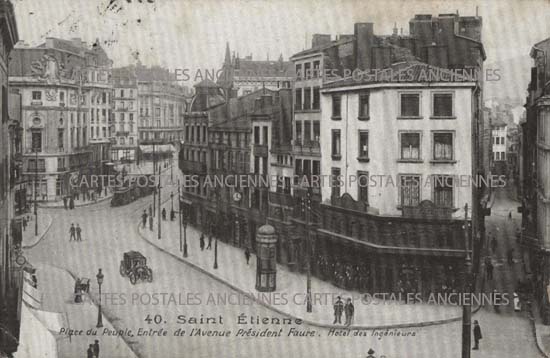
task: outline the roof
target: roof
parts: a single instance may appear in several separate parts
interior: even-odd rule
[[[473,82],[477,81],[477,72],[473,69],[459,69],[453,70],[434,66],[418,61],[406,61],[404,62],[396,63],[385,69],[377,70],[368,70],[354,76],[338,79],[332,82],[327,83],[323,88],[334,88],[354,86],[382,83],[420,83],[443,82]]]
[[[292,60],[297,57],[301,57],[302,56],[319,52],[329,48],[354,41],[354,38],[346,37],[347,38],[343,38],[326,43],[322,45],[316,46],[309,49],[304,50],[293,55],[289,58]]]

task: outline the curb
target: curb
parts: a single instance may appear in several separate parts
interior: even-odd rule
[[[550,358],[550,354],[545,351],[543,346],[541,342],[539,341],[537,333],[536,322],[535,314],[533,312],[533,308],[531,304],[529,304],[529,310],[528,308],[529,316],[528,318],[531,323],[532,329],[532,330],[536,346],[539,352],[543,357]]]
[[[65,272],[69,274],[76,283],[77,278],[78,278],[76,274],[75,274],[71,271],[65,268],[62,268],[55,265],[47,264],[42,264],[48,266],[50,266]],[[113,322],[117,320],[111,316],[106,313],[104,309],[102,309],[102,314],[111,325],[113,328],[118,329]],[[125,343],[128,348],[133,352],[136,357],[140,357],[140,356],[128,341],[127,341],[125,336],[120,336],[120,337]],[[98,308],[98,304],[97,303],[89,293],[86,293],[86,296],[88,296],[90,300],[96,308]]]
[[[46,214],[41,214],[43,215],[47,215],[50,219],[50,221],[46,228],[43,232],[32,244],[28,245],[22,245],[21,248],[24,249],[30,249],[34,247],[39,244],[46,234],[47,234],[53,223],[53,219],[50,215]]]
[[[100,203],[109,199],[112,199],[113,195],[111,195],[107,197],[104,197],[96,201],[91,201],[83,204],[77,205],[75,205],[75,209],[80,207],[84,207],[94,205]],[[55,205],[56,206],[51,206],[38,204],[38,207],[44,209],[65,209],[64,205],[59,206]]]
[[[180,261],[212,278],[238,292],[269,309],[283,316],[295,319],[299,319],[309,325],[316,327],[331,329],[340,329],[371,330],[393,329],[404,328],[411,328],[441,325],[462,320],[462,316],[461,316],[439,320],[414,323],[408,323],[387,325],[369,326],[354,326],[348,327],[340,325],[324,324],[297,317],[272,306],[261,300],[259,300],[248,292],[217,276],[197,265],[186,260],[167,250],[156,245],[143,236],[139,230],[140,223],[138,223],[137,228],[139,236],[146,242],[158,250],[162,252],[166,253]],[[472,314],[478,313],[482,306],[478,306],[472,310]]]

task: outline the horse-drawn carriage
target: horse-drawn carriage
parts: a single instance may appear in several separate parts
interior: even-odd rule
[[[124,253],[120,266],[120,274],[123,276],[128,276],[132,284],[135,284],[139,280],[150,282],[152,282],[153,278],[153,274],[151,269],[147,266],[146,262],[146,258],[140,253],[136,251],[131,251]]]

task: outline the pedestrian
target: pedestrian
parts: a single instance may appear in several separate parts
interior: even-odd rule
[[[150,231],[153,231],[153,217],[151,216],[149,216],[149,225]]]
[[[90,344],[88,349],[87,352],[87,358],[94,358],[94,351],[93,344]]]
[[[76,237],[77,241],[82,241],[81,234],[81,229],[78,223],[77,222],[76,231]]]
[[[334,320],[333,324],[341,324],[341,319],[344,308],[344,304],[340,296],[337,296],[337,299],[333,306],[334,310]]]
[[[175,212],[172,208],[170,214],[170,220],[173,221],[175,220]]]
[[[510,210],[508,217],[509,220],[513,219],[512,218],[512,213]]]
[[[351,298],[348,298],[344,308],[345,314],[345,320],[346,318],[345,324],[346,326],[350,326],[352,323],[353,318],[354,314],[354,306],[352,302]]]
[[[494,267],[491,261],[489,260],[486,266],[487,280],[492,280],[493,278],[493,273]]]
[[[67,197],[65,196],[63,197],[64,209],[67,209]]]
[[[147,223],[147,218],[148,216],[146,210],[144,210],[142,216],[142,225],[144,229]]]
[[[200,247],[201,251],[204,251],[205,243],[204,236],[205,235],[201,234],[200,239]]]
[[[495,236],[493,236],[491,240],[491,245],[492,253],[495,254],[498,246],[498,243]]]
[[[251,254],[249,249],[247,246],[245,249],[244,255],[245,253],[246,262],[248,266],[249,264],[249,262]]]
[[[212,237],[211,233],[208,237],[208,244],[206,248],[207,250],[211,250],[212,248]]]
[[[74,209],[75,205],[74,204],[74,199],[71,195],[69,206],[69,207],[71,210]]]
[[[93,350],[94,352],[95,358],[99,358],[99,354],[100,350],[99,345],[99,341],[97,340],[95,340],[95,342],[93,346]]]
[[[509,265],[513,265],[514,261],[513,262],[513,257],[514,249],[512,248],[510,248],[507,253],[507,260]]]
[[[22,220],[23,231],[25,231],[27,226],[27,222],[26,217],[23,217]]]
[[[70,230],[70,239],[69,241],[75,240],[76,242],[75,233],[76,230],[75,229],[74,223],[72,223],[69,232]]]
[[[481,329],[477,320],[474,320],[474,325],[473,332],[475,344],[474,345],[473,350],[478,350],[479,348],[479,340],[483,338],[482,337]]]
[[[165,221],[166,219],[166,210],[167,209],[163,208],[161,214],[162,216],[162,220]]]

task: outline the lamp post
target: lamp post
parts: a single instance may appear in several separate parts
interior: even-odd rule
[[[38,223],[37,202],[37,188],[36,188],[38,180],[38,148],[36,148],[35,155],[35,174],[34,195],[34,205],[35,225],[35,236],[38,236]]]
[[[215,238],[214,257],[214,263],[213,267],[214,269],[218,269],[217,252],[218,247],[218,243],[217,234]],[[221,220],[222,222],[221,215],[220,205],[221,201],[221,196],[218,189],[217,193],[218,209],[218,225],[221,225]],[[219,228],[218,226],[218,230],[219,232]]]
[[[464,277],[464,292],[468,294],[472,292],[471,282],[472,274],[472,263],[470,253],[468,217],[468,204],[465,204],[464,211],[465,209],[464,231],[465,241],[466,257],[464,269],[465,272]],[[462,310],[463,308],[462,339],[462,358],[470,358],[471,348],[471,321],[472,313],[470,304],[463,304]]]
[[[162,239],[161,238],[161,191],[161,171],[160,166],[159,164],[158,179],[158,194],[157,198],[158,202],[158,240]]]
[[[312,312],[311,289],[311,271],[310,238],[310,225],[311,203],[311,190],[312,189],[308,188],[305,213],[306,215],[306,255],[307,263],[306,261],[307,269],[306,294],[306,310],[309,314]]]
[[[104,276],[102,273],[102,269],[100,268],[97,275],[96,276],[99,287],[99,303],[98,316],[96,328],[99,328],[103,327],[102,319],[101,290],[101,286],[103,282]]]
[[[171,201],[171,210],[173,213],[174,209],[173,204],[173,199],[174,195],[172,191],[170,195]],[[179,188],[178,189],[179,191]]]

